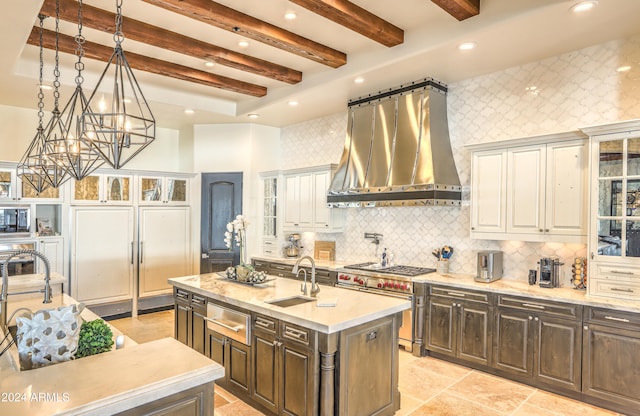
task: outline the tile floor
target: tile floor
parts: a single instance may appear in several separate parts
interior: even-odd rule
[[[419,358],[405,352],[400,353],[400,363],[399,387],[401,394],[401,408],[395,416],[493,416],[502,415],[525,416],[585,416],[618,415],[612,412],[498,377],[430,357]],[[139,343],[147,342],[156,339],[173,336],[174,314],[172,310],[142,315],[136,318],[127,318],[109,321],[117,328]],[[214,402],[216,416],[258,416],[264,415],[221,388],[216,387]]]

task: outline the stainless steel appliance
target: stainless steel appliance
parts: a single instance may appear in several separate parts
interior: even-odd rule
[[[28,236],[30,235],[30,206],[12,206],[6,207],[0,207],[0,236],[7,236],[11,237]]]
[[[299,244],[300,238],[300,234],[295,233],[290,235],[286,238],[289,242],[284,248],[284,255],[287,257],[291,257],[295,258],[300,256],[300,248]]]
[[[550,288],[559,287],[560,269],[560,265],[565,264],[560,262],[558,258],[541,258],[538,263],[539,265],[539,287]]]
[[[435,269],[400,265],[383,268],[376,268],[374,263],[362,263],[346,266],[338,271],[338,279],[335,286],[339,287],[406,299],[410,301],[412,305],[410,309],[403,312],[403,323],[399,331],[399,337],[400,345],[407,351],[411,351],[414,340],[415,326],[414,318],[416,309],[416,301],[413,292],[412,277],[435,272]]]
[[[222,306],[209,302],[207,305],[207,314],[206,318],[208,328],[227,337],[246,345],[250,345],[251,336],[250,325],[250,316],[244,313],[226,308]]]
[[[478,282],[489,283],[501,279],[503,272],[503,253],[500,251],[479,251],[477,259],[477,274],[474,280]]]
[[[27,254],[20,254],[20,255],[10,258],[8,264],[8,276],[32,274],[35,273],[35,260],[34,256]],[[0,265],[7,257],[16,252],[22,250],[35,250],[35,242],[26,242],[24,243],[8,243],[0,244]]]

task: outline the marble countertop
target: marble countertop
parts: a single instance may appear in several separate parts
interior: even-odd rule
[[[31,416],[58,415],[96,415],[115,414],[195,386],[215,380],[224,376],[224,368],[210,359],[172,338],[167,338],[143,344],[137,344],[125,336],[125,348],[28,371],[17,371],[8,353],[0,357],[0,414],[27,414]],[[42,308],[41,300],[37,298],[8,304],[10,313],[18,307],[29,307],[34,310]],[[54,303],[47,304],[46,308],[79,303],[65,294],[54,296]],[[86,307],[81,316],[87,320],[98,318]],[[122,334],[112,327],[115,336]]]
[[[285,308],[266,303],[271,300],[301,295],[300,282],[285,278],[275,278],[271,281],[262,284],[251,286],[229,280],[215,273],[169,278],[170,284],[206,297],[253,311],[324,333],[330,334],[409,309],[412,303],[407,299],[385,296],[326,286],[322,286],[317,296],[318,302],[327,302],[335,300],[335,306],[329,307],[318,306],[315,301]]]
[[[571,303],[603,308],[640,313],[640,304],[636,301],[628,301],[616,299],[596,298],[588,296],[585,290],[578,290],[566,287],[552,288],[542,288],[537,285],[530,285],[526,282],[502,279],[489,283],[474,282],[474,276],[463,274],[444,274],[432,273],[413,278],[413,282],[422,282],[434,284],[441,284],[453,287],[486,291],[517,296],[522,296],[536,298],[543,300]]]

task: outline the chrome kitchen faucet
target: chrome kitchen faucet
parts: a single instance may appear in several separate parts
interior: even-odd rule
[[[311,285],[310,296],[315,297],[320,290],[319,286],[316,282],[315,262],[314,259],[309,256],[304,256],[297,260],[291,272],[298,275],[299,271],[299,265],[304,259],[308,259],[311,264],[312,268],[311,275]],[[301,289],[304,295],[307,295],[306,290],[306,270],[302,269],[305,273],[304,274],[305,278],[305,282]]]
[[[2,279],[2,287],[0,295],[0,323],[2,326],[2,330],[6,332],[8,324],[7,317],[7,299],[9,295],[13,295],[33,293],[44,293],[44,298],[43,303],[51,303],[50,268],[50,264],[47,258],[41,253],[35,250],[24,249],[14,251],[4,252],[9,255],[4,260],[0,272]],[[8,264],[11,259],[22,254],[28,254],[40,258],[43,262],[45,270],[45,288],[38,290],[28,291],[12,293],[8,293]]]

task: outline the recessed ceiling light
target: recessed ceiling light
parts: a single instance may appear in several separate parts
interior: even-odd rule
[[[243,40],[238,42],[238,46],[242,48],[247,48],[249,46],[249,42],[245,40]]]
[[[288,105],[294,107],[299,105],[298,101],[292,100],[291,99],[288,103]]]
[[[205,61],[204,65],[209,68],[216,66],[214,65],[216,64],[212,61],[209,60]]]
[[[626,66],[621,66],[616,69],[617,72],[625,72],[630,70],[631,68],[631,66],[625,65]]]
[[[194,114],[194,110],[192,109],[186,109],[185,108],[184,113],[188,115]]]
[[[364,78],[362,77],[356,77],[354,80],[355,83],[359,84],[364,82]]]
[[[290,12],[286,12],[284,16],[286,20],[292,20],[296,19],[297,16],[295,12],[289,11]]]
[[[259,114],[254,113],[250,113],[249,115],[248,113],[248,117],[254,119],[259,118]]]
[[[477,45],[475,42],[467,42],[460,44],[458,47],[459,50],[464,51],[470,50],[474,49]]]
[[[586,1],[582,1],[573,5],[570,9],[571,11],[575,13],[579,13],[587,11],[592,9],[598,4],[598,0],[588,0]]]

